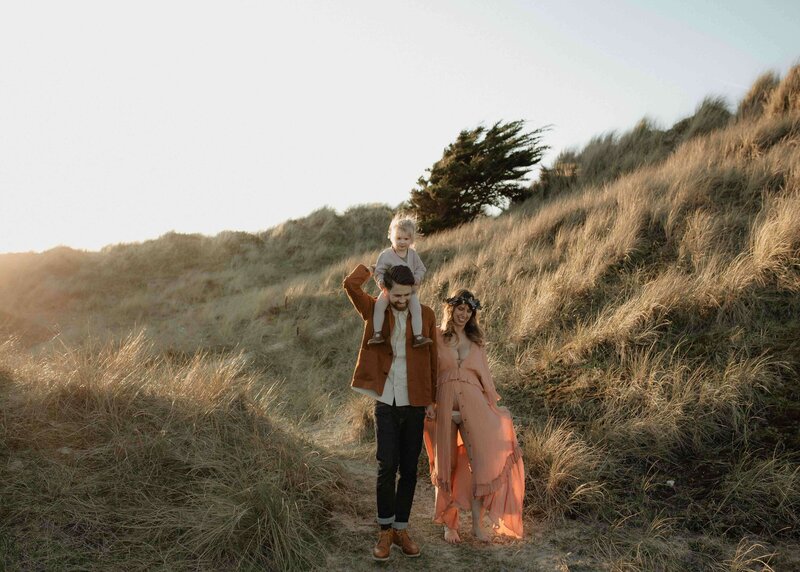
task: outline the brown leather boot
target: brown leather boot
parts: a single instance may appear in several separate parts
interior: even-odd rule
[[[420,549],[418,545],[410,539],[408,532],[404,529],[401,530],[397,529],[392,529],[393,535],[392,542],[401,548],[403,554],[408,557],[418,557],[420,554]]]
[[[373,550],[373,559],[377,561],[386,561],[389,559],[390,555],[393,538],[393,531],[392,528],[380,531],[378,541]]]

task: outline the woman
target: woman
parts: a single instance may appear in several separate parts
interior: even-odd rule
[[[437,333],[438,371],[435,419],[426,419],[425,442],[431,467],[432,480],[436,490],[436,503],[434,521],[444,524],[446,542],[459,543],[459,510],[472,510],[474,536],[481,541],[489,541],[492,537],[483,524],[484,515],[488,515],[490,522],[498,532],[518,538],[522,537],[522,507],[524,492],[524,468],[511,417],[507,409],[498,407],[496,403],[499,399],[488,365],[482,330],[478,324],[477,313],[481,303],[468,291],[462,289],[445,301],[443,322]]]

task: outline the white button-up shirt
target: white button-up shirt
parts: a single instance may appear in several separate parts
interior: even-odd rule
[[[354,390],[367,395],[389,405],[405,406],[410,405],[408,396],[406,350],[406,327],[408,316],[408,310],[400,311],[390,308],[394,315],[394,326],[392,330],[390,342],[393,354],[392,364],[385,383],[383,392],[380,396],[373,390],[353,387]]]

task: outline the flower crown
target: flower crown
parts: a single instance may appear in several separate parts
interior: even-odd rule
[[[451,306],[455,307],[464,304],[468,305],[471,309],[473,311],[480,309],[481,307],[480,301],[471,295],[462,295],[457,297],[453,297],[445,299],[445,303]]]

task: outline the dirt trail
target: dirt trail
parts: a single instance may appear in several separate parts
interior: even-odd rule
[[[375,476],[374,443],[372,439],[363,444],[345,443],[341,438],[343,428],[327,426],[313,431],[310,436],[317,446],[340,461],[352,479],[353,490],[357,492],[355,514],[340,514],[336,516],[343,544],[337,553],[329,555],[325,568],[329,570],[438,570],[523,571],[588,572],[602,569],[589,555],[590,539],[586,538],[586,531],[573,524],[556,529],[529,521],[525,522],[525,539],[513,540],[498,535],[491,544],[477,542],[472,538],[469,515],[462,516],[461,533],[463,543],[453,546],[442,539],[442,527],[431,520],[434,507],[434,492],[426,469],[427,458],[424,451],[420,458],[420,476],[417,485],[409,530],[412,537],[421,547],[422,555],[418,558],[407,558],[395,547],[388,562],[376,562],[371,559],[371,550],[377,538],[377,526],[375,522]]]

